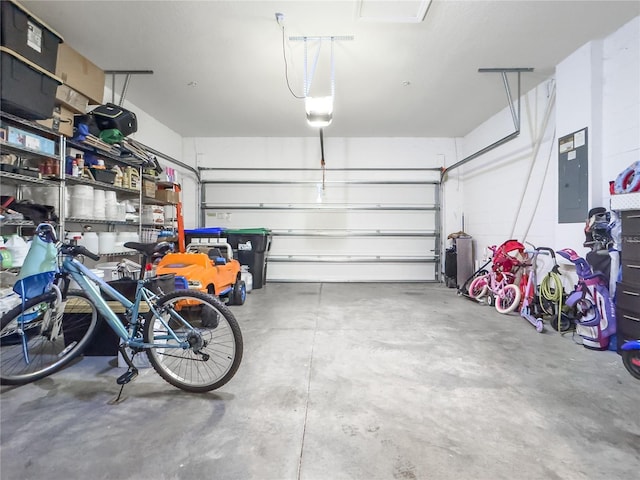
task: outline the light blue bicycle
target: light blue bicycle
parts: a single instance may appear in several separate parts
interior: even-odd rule
[[[137,353],[145,352],[151,365],[162,378],[172,385],[190,392],[204,392],[216,389],[227,383],[235,374],[241,362],[243,351],[242,335],[236,319],[229,309],[213,296],[190,290],[177,290],[164,294],[159,278],[131,280],[136,299],[131,301],[93,273],[76,258],[83,255],[98,261],[99,257],[82,246],[57,243],[54,228],[47,224],[40,224],[24,266],[36,264],[37,274],[25,277],[18,281],[14,289],[23,295],[23,302],[0,318],[0,380],[1,384],[20,385],[41,379],[61,369],[82,353],[93,337],[99,323],[103,318],[121,339],[119,350],[128,366],[128,370],[116,380],[122,387],[137,376],[138,371],[132,359]],[[164,246],[131,242],[124,246],[140,251],[145,261]],[[76,281],[82,290],[69,290],[70,277]],[[53,270],[45,268],[47,252],[53,259]],[[30,262],[29,256],[38,257],[36,263]]]

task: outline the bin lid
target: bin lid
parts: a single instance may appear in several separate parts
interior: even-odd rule
[[[217,234],[222,233],[226,231],[226,229],[222,227],[209,227],[205,228],[202,228],[189,230],[185,230],[185,234],[189,235],[200,234]]]
[[[226,230],[226,234],[249,235],[265,235],[263,236],[271,235],[271,230],[266,228],[247,228],[243,229],[230,229]]]

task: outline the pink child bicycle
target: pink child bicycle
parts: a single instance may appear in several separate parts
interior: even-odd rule
[[[468,290],[471,297],[479,301],[486,297],[486,301],[489,305],[493,304],[498,312],[504,314],[512,312],[517,309],[520,304],[522,292],[519,286],[515,284],[516,280],[516,271],[523,264],[524,252],[524,245],[514,240],[508,240],[499,247],[493,246],[489,247],[493,254],[493,266],[490,272],[476,277],[469,286]]]

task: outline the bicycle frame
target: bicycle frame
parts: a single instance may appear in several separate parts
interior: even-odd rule
[[[79,261],[71,257],[65,257],[62,264],[62,271],[70,274],[87,295],[108,324],[123,341],[125,346],[142,349],[157,348],[189,348],[189,343],[180,339],[155,309],[152,304],[152,300],[158,297],[156,294],[144,287],[145,280],[137,280],[135,301],[130,301],[106,282],[97,276]],[[138,319],[142,299],[147,304],[155,319],[160,321],[167,330],[168,335],[156,337],[161,340],[174,340],[178,343],[174,345],[167,343],[146,343],[136,339],[136,335],[140,326]],[[109,306],[99,291],[104,292],[107,296],[121,304],[130,316],[131,320],[131,335],[123,323]],[[169,314],[189,330],[194,329],[172,309]]]
[[[487,278],[488,280],[487,284],[490,292],[495,296],[500,296],[506,285],[512,284],[515,277],[512,273],[506,272],[500,272],[501,279],[498,281],[498,272],[493,272],[493,271],[488,274]]]

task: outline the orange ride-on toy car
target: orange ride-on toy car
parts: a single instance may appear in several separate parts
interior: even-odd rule
[[[233,258],[233,251],[229,243],[209,243],[188,244],[186,253],[169,253],[160,260],[156,267],[156,275],[172,273],[186,278],[189,288],[220,297],[227,300],[228,305],[243,305],[246,298],[246,285],[241,279],[241,270],[239,262]]]

